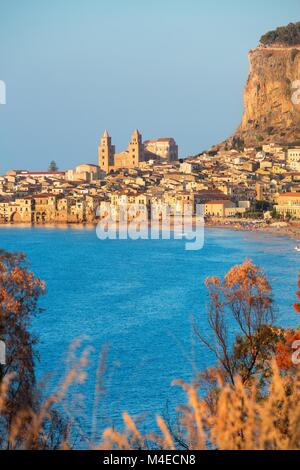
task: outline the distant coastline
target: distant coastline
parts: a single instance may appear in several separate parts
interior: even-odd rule
[[[243,221],[223,220],[225,221],[218,220],[210,221],[205,224],[205,228],[218,228],[234,230],[239,231],[254,232],[267,233],[276,235],[280,235],[287,236],[300,242],[300,225],[292,223],[276,223],[268,224],[263,221]]]
[[[262,220],[241,220],[225,219],[223,220],[219,219],[213,220],[211,219],[205,223],[204,229],[209,229],[213,228],[218,229],[226,229],[234,231],[265,233],[276,235],[287,236],[300,242],[300,224],[291,222],[287,223],[280,222],[269,224]],[[96,229],[98,223],[56,223],[35,224],[25,223],[18,223],[0,224],[0,228],[13,228],[24,229],[28,228],[67,229],[89,229],[91,230]],[[171,226],[172,232],[175,228]],[[120,225],[121,230],[124,226]],[[165,226],[161,226],[162,230]]]

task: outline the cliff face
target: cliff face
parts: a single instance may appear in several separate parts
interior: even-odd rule
[[[300,104],[296,103],[300,101],[300,91],[298,94],[296,89],[300,90],[300,46],[287,47],[273,45],[268,47],[261,46],[249,52],[250,70],[244,94],[244,112],[241,124],[234,136],[245,141],[245,145],[256,145],[260,142],[271,142],[290,143],[300,140]]]
[[[260,146],[264,143],[273,142],[284,144],[300,144],[300,22],[284,26],[261,37],[260,45],[249,52],[250,70],[244,93],[244,112],[241,124],[233,135],[227,141],[216,147],[233,146],[237,147],[248,146]]]

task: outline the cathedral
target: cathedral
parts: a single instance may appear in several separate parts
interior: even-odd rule
[[[108,173],[113,170],[124,168],[131,168],[140,166],[141,163],[151,160],[171,162],[178,160],[178,146],[173,138],[163,138],[156,140],[142,142],[142,136],[138,130],[135,130],[132,135],[127,150],[117,153],[115,152],[115,148],[107,131],[105,131],[101,139],[98,149],[98,162],[100,169]]]

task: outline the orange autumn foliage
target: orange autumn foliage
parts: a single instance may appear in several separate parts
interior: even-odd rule
[[[246,259],[241,265],[236,265],[231,268],[225,277],[225,284],[227,288],[243,290],[244,291],[251,291],[251,289],[261,294],[264,293],[271,293],[271,287],[267,279],[266,275],[262,272],[260,268],[252,263],[250,259]]]
[[[287,370],[294,366],[292,360],[292,356],[294,351],[293,344],[295,341],[300,340],[300,331],[286,330],[284,340],[279,342],[277,346],[276,360],[279,368],[283,370]],[[300,313],[300,303],[295,303],[294,308],[297,313]],[[300,300],[300,290],[295,293]],[[299,275],[298,282],[298,288],[300,289],[300,276]]]
[[[233,266],[224,277],[210,277],[205,280],[209,295],[208,314],[208,322],[211,332],[210,337],[203,334],[195,325],[195,331],[202,344],[213,352],[228,382],[234,385],[234,377],[239,374],[245,383],[252,380],[253,376],[260,373],[264,373],[264,365],[268,354],[274,353],[274,341],[275,333],[272,329],[276,313],[273,304],[272,289],[264,272],[249,259],[245,259],[242,264]],[[235,330],[236,340],[232,342],[231,330]]]
[[[3,411],[0,423],[0,447],[6,447],[10,427],[20,410],[34,409],[37,397],[34,365],[36,337],[30,332],[31,319],[41,311],[38,305],[39,298],[45,292],[45,284],[29,270],[25,255],[18,253],[14,254],[0,250],[0,340],[5,343],[5,364],[0,364],[0,383],[5,377],[10,376],[10,386],[7,394],[5,410]]]
[[[295,341],[300,340],[300,331],[295,332],[292,330],[286,330],[284,341],[278,342],[277,349],[276,360],[278,367],[282,370],[287,370],[293,367],[292,357],[294,350],[292,346]]]
[[[295,303],[294,306],[295,311],[298,313],[300,313],[300,303]],[[300,290],[298,292],[297,290],[296,294],[299,300],[300,298]],[[298,282],[298,288],[300,289],[300,277],[299,275]]]

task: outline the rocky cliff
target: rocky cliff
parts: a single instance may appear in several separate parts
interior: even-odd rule
[[[244,112],[241,123],[235,133],[222,145],[247,146],[258,146],[263,143],[274,142],[285,144],[300,143],[300,23],[291,24],[286,27],[281,27],[262,36],[259,46],[249,52],[250,70],[244,93]]]

